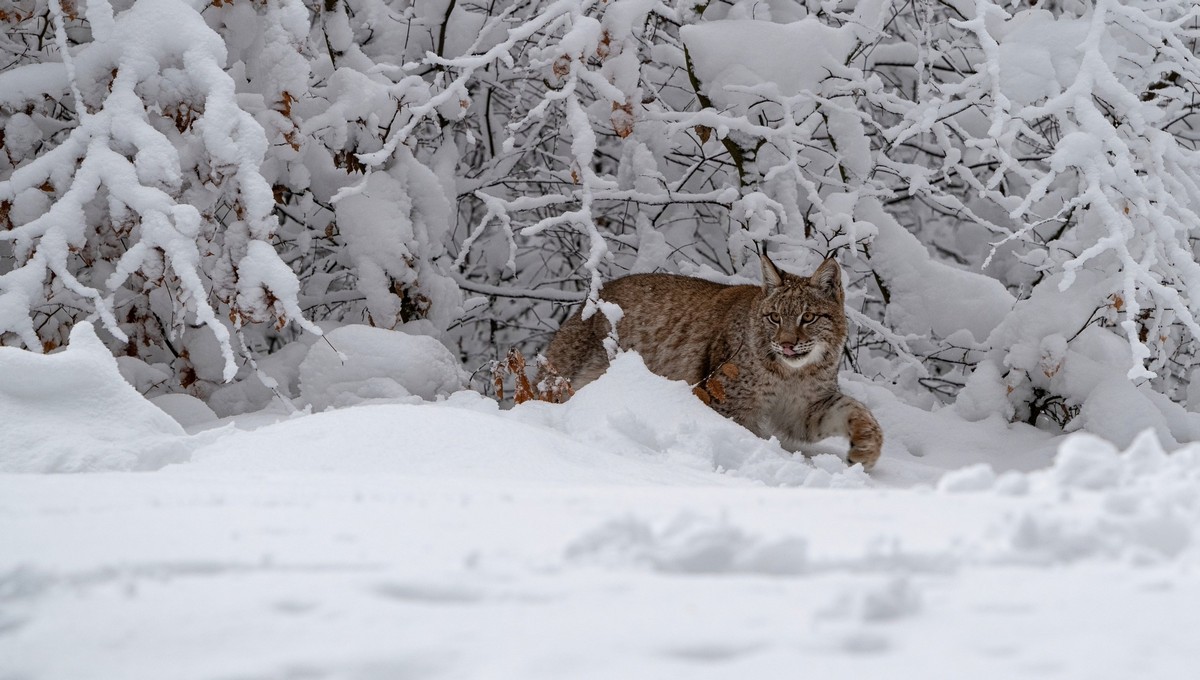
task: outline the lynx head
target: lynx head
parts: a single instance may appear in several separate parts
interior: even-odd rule
[[[818,365],[836,365],[846,337],[846,325],[840,267],[833,258],[826,259],[809,278],[781,272],[765,253],[761,255],[764,294],[759,304],[759,324],[769,355],[780,366],[796,370]]]

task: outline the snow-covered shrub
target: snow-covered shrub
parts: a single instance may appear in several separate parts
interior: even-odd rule
[[[1191,370],[1199,328],[1200,272],[1193,245],[1200,219],[1200,155],[1191,132],[1200,65],[1195,43],[1200,35],[1200,8],[1188,2],[1063,3],[1054,10],[1008,11],[979,1],[970,13],[949,21],[956,45],[970,45],[980,56],[971,72],[944,70],[927,85],[929,92],[889,133],[892,144],[936,145],[945,162],[914,176],[930,187],[955,181],[968,191],[959,195],[979,206],[972,221],[992,231],[983,266],[1022,298],[983,345],[987,369],[976,370],[968,387],[975,398],[985,392],[1008,396],[1007,415],[1035,422],[1042,415],[1063,423],[1075,415],[1102,380],[1124,376],[1181,399]],[[956,63],[949,51],[935,50],[948,63]],[[965,409],[970,415],[985,416],[981,410]]]
[[[502,0],[488,5],[371,0],[218,0],[199,7],[174,0],[88,2],[84,13],[54,0],[19,0],[0,15],[10,68],[0,75],[0,326],[2,342],[53,348],[75,320],[97,315],[112,336],[111,348],[173,373],[171,384],[147,383],[156,393],[187,387],[223,414],[261,406],[276,393],[256,385],[252,354],[305,352],[288,320],[411,329],[437,337],[474,370],[516,346],[528,354],[542,348],[572,301],[588,300],[589,312],[615,313],[597,297],[600,282],[630,272],[670,270],[730,282],[754,281],[758,246],[799,274],[835,253],[847,271],[851,333],[846,365],[924,407],[956,401],[959,414],[1073,427],[1101,426],[1114,394],[1136,395],[1138,412],[1159,414],[1164,435],[1191,440],[1197,423],[1170,401],[1200,404],[1200,387],[1187,392],[1199,327],[1200,271],[1193,249],[1200,198],[1192,100],[1200,83],[1200,10],[1187,0],[1066,0],[1029,7],[987,0],[880,0],[660,3],[643,0]],[[296,380],[274,380],[279,397],[298,397]],[[235,372],[243,386],[218,387]]]
[[[53,94],[27,88],[23,92],[63,98],[57,117],[39,115],[31,130],[28,115],[10,117],[5,124],[5,143],[13,125],[24,134],[20,149],[40,141],[40,153],[24,162],[16,161],[0,185],[6,267],[0,278],[0,331],[31,348],[56,347],[72,323],[95,316],[130,356],[175,354],[177,372],[198,379],[189,323],[204,327],[216,339],[217,380],[230,380],[237,372],[232,334],[248,323],[305,323],[297,298],[299,283],[269,243],[277,227],[273,194],[260,169],[269,146],[261,126],[238,105],[234,82],[226,72],[226,47],[194,8],[178,0],[141,0],[119,14],[104,0],[87,3],[86,21],[91,40],[78,49],[70,49],[67,23],[72,19],[57,0],[49,3],[48,20],[62,61],[53,83],[62,90]],[[29,64],[6,73],[6,80],[18,84],[42,77],[45,64]],[[36,138],[45,128],[59,132],[49,144]]]
[[[584,280],[590,308],[602,280],[631,271],[673,270],[722,278],[756,275],[755,243],[770,241],[784,247],[781,258],[801,269],[815,265],[829,252],[860,249],[875,233],[874,226],[853,214],[860,201],[885,193],[882,181],[871,177],[874,166],[868,118],[859,105],[867,75],[850,58],[876,36],[884,18],[870,2],[833,21],[807,12],[803,5],[667,7],[637,0],[552,4],[509,29],[508,35],[540,34],[528,64],[494,63],[498,76],[480,81],[474,107],[483,99],[482,119],[464,119],[473,142],[466,158],[483,158],[479,180],[465,205],[472,230],[458,254],[470,290],[491,295],[497,290],[474,283],[481,277],[519,299],[563,300],[539,283]],[[528,304],[497,308],[485,317],[490,340],[523,341],[495,327],[497,313],[505,325],[524,325],[541,313]],[[438,60],[456,74],[480,67],[480,58],[470,56]],[[499,97],[510,109],[506,120],[496,115],[490,103]],[[495,59],[508,44],[502,41],[488,52]]]
[[[1189,3],[1057,3],[1045,9],[1004,9],[993,3],[888,2],[708,4],[674,9],[632,1],[554,6],[510,30],[542,30],[532,62],[545,84],[507,90],[536,94],[517,100],[500,144],[491,117],[468,130],[503,160],[502,173],[474,192],[473,230],[459,254],[471,290],[477,276],[500,281],[513,299],[554,298],[540,282],[585,279],[590,300],[600,280],[622,273],[662,268],[735,281],[753,278],[753,243],[766,242],[799,272],[839,250],[851,276],[852,365],[869,376],[888,379],[912,399],[921,387],[948,401],[972,378],[962,414],[978,418],[998,411],[1015,420],[1070,422],[1100,380],[1119,374],[1138,380],[1157,370],[1155,388],[1179,398],[1197,328],[1190,320],[1195,167],[1188,137],[1196,61],[1197,10]],[[539,307],[516,303],[484,315],[490,339],[519,340],[521,334],[497,332],[496,314],[509,314],[504,323],[524,326]],[[458,74],[480,67],[478,57],[437,60]],[[500,86],[485,81],[479,85],[489,102]],[[527,165],[507,159],[535,154],[538,162]]]

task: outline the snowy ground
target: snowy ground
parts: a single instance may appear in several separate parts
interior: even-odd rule
[[[631,355],[565,405],[527,404],[508,411],[465,391],[433,404],[404,396],[310,415],[261,414],[181,429],[121,381],[110,358],[78,333],[69,351],[47,357],[0,347],[0,409],[13,416],[0,425],[0,509],[0,676],[3,680],[217,678],[883,678],[1194,678],[1200,659],[1194,624],[1200,597],[1200,446],[1165,454],[1150,434],[1123,452],[1084,434],[1065,439],[995,421],[965,423],[947,410],[930,413],[903,406],[862,385],[847,385],[874,406],[890,437],[884,459],[870,476],[837,460],[838,442],[820,445],[812,460],[791,457],[708,411],[682,385],[655,378]],[[18,474],[39,469],[91,469],[87,474]]]

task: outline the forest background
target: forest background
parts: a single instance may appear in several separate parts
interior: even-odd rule
[[[277,396],[298,396],[297,367],[321,330],[359,323],[436,338],[459,355],[478,390],[492,390],[488,366],[513,346],[532,357],[579,300],[594,308],[601,282],[631,272],[670,271],[738,284],[757,281],[757,248],[799,274],[834,254],[846,269],[851,333],[843,365],[921,409],[951,404],[968,421],[996,415],[1051,430],[1088,428],[1125,446],[1134,433],[1112,429],[1114,408],[1156,428],[1164,442],[1200,439],[1200,383],[1191,388],[1200,324],[1198,105],[1200,8],[1185,0],[995,2],[988,0],[743,1],[571,0],[463,1],[299,0],[1,0],[0,22],[0,343],[53,352],[80,320],[93,319],[128,380],[147,396],[186,391],[224,417],[263,408]]]

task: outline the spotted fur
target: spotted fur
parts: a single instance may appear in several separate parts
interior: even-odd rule
[[[617,327],[621,347],[638,351],[652,372],[697,386],[699,395],[714,409],[763,437],[776,436],[789,450],[832,436],[847,436],[850,442],[849,460],[870,469],[880,456],[883,437],[878,423],[864,405],[838,391],[837,368],[847,332],[840,268],[833,258],[825,260],[809,278],[780,271],[766,255],[762,256],[763,285],[728,286],[688,277],[663,274],[638,274],[614,280],[601,289],[602,299],[619,304],[624,314]],[[597,378],[609,365],[602,343],[610,325],[601,313],[584,320],[578,311],[562,325],[546,352],[552,366],[577,389]]]

